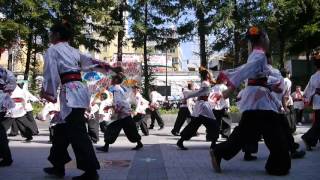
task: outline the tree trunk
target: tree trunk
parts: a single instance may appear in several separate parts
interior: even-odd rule
[[[198,33],[200,45],[199,47],[200,53],[200,62],[201,66],[206,67],[207,67],[208,62],[207,62],[206,45],[206,26],[204,17],[204,13],[203,13],[202,9],[198,8],[196,12],[196,16],[199,22],[198,25]]]
[[[144,77],[144,95],[148,100],[149,98],[149,86],[150,86],[149,72],[147,52],[147,31],[144,35],[143,55],[144,61],[144,67],[143,71]],[[148,25],[148,5],[149,4],[145,3],[144,14],[144,24],[146,28]]]
[[[120,63],[122,61],[123,49],[123,39],[125,34],[124,31],[124,19],[123,15],[124,11],[124,5],[125,1],[122,1],[119,6],[118,11],[119,14],[118,15],[119,25],[120,23],[121,28],[118,33],[118,38],[117,55],[117,59]]]
[[[285,40],[283,36],[281,34],[283,33],[280,31],[278,31],[279,43],[279,48],[280,64],[280,68],[283,69],[285,68],[284,64],[285,58]]]
[[[8,64],[8,69],[9,71],[13,71],[13,56],[12,47],[8,48],[8,63],[7,66]]]
[[[30,67],[31,58],[33,46],[33,41],[32,43],[33,38],[33,34],[31,32],[28,36],[27,43],[27,52],[26,63],[24,75],[24,80],[28,80],[28,78]],[[32,28],[31,29],[32,31]]]

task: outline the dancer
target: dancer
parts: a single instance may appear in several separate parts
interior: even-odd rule
[[[299,144],[294,142],[294,138],[290,129],[288,120],[284,110],[285,104],[285,97],[289,95],[284,94],[289,92],[285,90],[284,79],[281,74],[279,70],[274,68],[271,66],[272,62],[272,59],[269,53],[265,53],[268,60],[268,65],[271,71],[270,75],[268,76],[268,80],[267,82],[269,86],[273,86],[275,87],[271,93],[271,95],[275,97],[272,98],[279,107],[278,116],[279,114],[279,119],[282,123],[284,129],[287,135],[287,139],[291,157],[292,159],[303,158],[305,155],[305,151],[302,150],[298,151],[299,145]],[[252,138],[250,142],[245,144],[242,149],[244,153],[244,160],[246,161],[250,161],[258,159],[256,158],[258,157],[252,155],[252,153],[257,153],[258,151],[258,141],[262,138],[260,133],[256,135],[258,136]],[[240,106],[239,109],[243,109]]]
[[[108,124],[110,124],[112,120],[111,121],[112,115],[113,113],[112,108],[108,108],[113,106],[113,96],[111,92],[107,90],[106,90],[100,94],[100,104],[98,113],[99,115],[99,120],[100,130],[104,133],[105,133],[107,128]]]
[[[156,91],[156,87],[155,86],[151,86],[150,89],[150,98],[151,102],[150,104],[149,111],[151,115],[151,123],[149,129],[153,129],[154,127],[155,119],[160,127],[158,130],[162,130],[164,127],[164,122],[161,116],[160,115],[159,110],[158,110],[160,107],[159,101],[160,102],[164,101],[164,99],[162,95]]]
[[[16,123],[17,127],[17,130],[19,130],[22,136],[26,138],[24,141],[29,142],[33,139],[32,135],[33,135],[32,129],[33,127],[32,123],[28,120],[26,114],[27,114],[26,107],[27,98],[25,95],[24,91],[18,86],[16,86],[15,90],[12,92],[11,97],[15,103],[14,107],[8,110],[6,115],[7,119],[3,122],[4,125],[7,130],[12,126],[12,123]]]
[[[293,134],[296,130],[296,124],[294,116],[293,107],[293,100],[291,96],[291,92],[292,84],[291,79],[290,81],[291,76],[290,72],[282,68],[281,73],[284,79],[284,107],[289,125],[292,132]]]
[[[67,22],[56,24],[50,29],[51,33],[51,40],[53,45],[48,49],[45,55],[44,76],[43,88],[40,96],[53,103],[57,102],[58,95],[57,90],[61,84],[61,88],[59,96],[60,102],[60,111],[57,124],[53,128],[54,131],[53,136],[52,145],[48,159],[54,167],[43,168],[47,174],[54,175],[58,177],[64,177],[65,173],[65,164],[71,160],[67,150],[69,145],[71,144],[76,157],[77,165],[78,168],[85,172],[81,176],[73,177],[73,179],[77,180],[92,179],[90,180],[100,179],[97,171],[100,167],[91,142],[88,136],[86,126],[86,121],[84,116],[85,110],[90,106],[90,95],[87,87],[82,81],[80,72],[86,70],[90,70],[93,68],[103,68],[106,70],[110,69],[110,66],[104,63],[100,62],[81,54],[78,50],[70,46],[68,42],[72,37],[72,33],[71,27]]]
[[[301,91],[301,86],[296,86],[296,88],[295,92],[292,93],[291,96],[293,100],[293,105],[295,113],[296,124],[298,125],[302,125],[302,119],[304,107],[304,104],[303,91]]]
[[[304,96],[307,102],[311,103],[313,109],[315,113],[315,120],[311,128],[301,137],[304,142],[308,151],[312,151],[312,147],[316,146],[317,143],[320,138],[320,82],[320,52],[315,52],[317,53],[314,53],[312,58],[315,66],[317,70],[311,77],[304,91]]]
[[[87,120],[88,126],[88,134],[93,143],[96,144],[99,140],[99,119],[97,116],[99,110],[99,106],[98,103],[94,97],[95,96],[92,96],[90,102],[90,108],[87,109],[85,115]]]
[[[48,121],[50,122],[49,127],[49,143],[51,143],[53,139],[53,127],[56,125],[55,120],[59,114],[60,110],[60,106],[59,102],[54,103],[45,101],[45,104],[43,108],[39,114],[37,115],[37,119],[43,121]]]
[[[216,172],[221,172],[220,164],[222,159],[229,160],[235,156],[247,142],[261,133],[270,152],[270,154],[265,167],[268,173],[274,175],[284,175],[288,174],[291,167],[291,163],[286,133],[277,113],[279,106],[273,99],[270,91],[278,87],[267,86],[267,78],[271,71],[268,66],[267,59],[265,54],[268,50],[269,46],[269,42],[268,35],[260,28],[253,26],[247,32],[247,37],[249,40],[250,54],[247,63],[234,70],[221,72],[219,78],[228,80],[228,90],[224,91],[224,97],[228,97],[244,80],[249,79],[248,85],[241,94],[241,97],[245,99],[241,105],[243,109],[243,113],[238,127],[235,128],[228,140],[217,145],[215,149],[211,150],[210,153],[212,160],[212,165]]]
[[[131,150],[139,150],[144,146],[141,142],[141,137],[139,134],[135,124],[131,116],[132,111],[131,106],[129,102],[127,94],[127,90],[123,87],[121,85],[124,79],[124,75],[122,73],[118,73],[112,77],[112,86],[108,89],[113,95],[113,102],[112,106],[106,107],[105,111],[112,109],[113,111],[112,119],[115,120],[108,125],[104,134],[104,138],[105,144],[103,147],[99,147],[96,149],[105,152],[109,152],[109,145],[114,143],[118,137],[122,128],[129,141],[137,143],[136,147]]]
[[[213,108],[213,112],[219,124],[220,134],[221,134],[223,138],[228,138],[231,132],[231,124],[229,116],[227,113],[230,106],[229,98],[224,99],[222,95],[222,92],[228,89],[226,85],[224,85],[228,82],[224,81],[224,82],[217,81],[217,83],[212,89],[211,93],[209,97],[209,101],[211,104]],[[227,120],[225,119],[229,119],[229,121]]]
[[[132,89],[132,101],[135,106],[135,110],[133,113],[133,118],[134,122],[136,122],[138,128],[140,127],[141,130],[145,136],[149,136],[149,132],[147,124],[146,114],[146,110],[149,106],[149,101],[148,101],[142,97],[141,92],[141,88],[138,86],[133,86]]]
[[[211,85],[213,82],[211,75],[207,69],[201,67],[199,70],[200,76],[202,81],[200,90],[190,92],[186,94],[185,98],[198,97],[193,111],[192,118],[189,124],[185,127],[181,133],[181,138],[178,140],[177,145],[181,150],[188,150],[183,144],[184,141],[192,138],[202,124],[206,127],[208,140],[211,141],[210,149],[213,149],[219,136],[219,124],[216,119],[213,113],[211,104],[208,101],[208,97],[210,93],[211,89]]]
[[[194,85],[191,81],[191,83],[188,83],[188,85],[187,89],[183,90],[183,98],[181,102],[177,118],[175,122],[174,127],[171,131],[171,133],[175,136],[179,136],[179,134],[180,130],[187,118],[191,118],[191,115],[193,111],[194,102],[193,98],[184,99],[187,93],[195,90]]]
[[[2,159],[0,162],[0,167],[10,166],[13,162],[10,149],[8,143],[6,129],[3,124],[4,119],[5,121],[5,116],[7,109],[13,108],[14,107],[14,103],[11,99],[9,94],[16,88],[16,79],[12,72],[5,69],[0,66],[0,156]]]

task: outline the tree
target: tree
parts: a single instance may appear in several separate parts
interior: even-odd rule
[[[216,7],[219,1],[211,0],[179,0],[178,2],[179,16],[178,14],[179,21],[178,19],[179,24],[177,30],[179,34],[182,41],[187,40],[193,39],[195,37],[199,37],[199,51],[201,66],[207,67],[207,61],[208,55],[206,42],[209,34],[210,35],[212,31],[212,27],[214,26],[213,21],[216,14]]]
[[[150,68],[148,65],[148,57],[149,53],[148,46],[147,42],[153,41],[157,43],[156,48],[162,49],[169,48],[176,45],[178,41],[173,38],[174,31],[169,25],[171,21],[169,14],[172,13],[171,2],[167,0],[160,1],[156,0],[135,0],[130,2],[130,9],[132,21],[133,21],[131,26],[133,45],[136,48],[143,48],[143,59],[144,93],[145,97],[149,97],[148,92],[150,85],[151,75],[152,73]]]

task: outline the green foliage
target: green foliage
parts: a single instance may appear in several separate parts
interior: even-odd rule
[[[44,106],[40,103],[32,103],[33,110],[33,114],[36,115],[38,115],[42,110]]]
[[[162,109],[159,109],[160,114],[164,114],[162,115],[167,114],[178,114],[179,109],[178,108],[174,108],[169,110],[164,109],[160,108]]]

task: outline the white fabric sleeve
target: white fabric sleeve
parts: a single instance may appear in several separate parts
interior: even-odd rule
[[[228,82],[228,86],[231,86],[235,88],[239,87],[240,84],[247,79],[251,77],[262,75],[267,75],[269,74],[271,70],[270,69],[267,65],[267,60],[264,54],[260,54],[262,55],[257,55],[255,60],[246,63],[237,68],[233,69],[226,70],[221,72],[219,76],[223,79],[226,79]]]
[[[10,92],[14,91],[14,90],[16,87],[16,79],[14,75],[11,71],[7,70],[6,71],[6,78],[4,87],[4,91]]]
[[[316,88],[315,87],[313,84],[312,78],[311,78],[306,87],[304,91],[304,95],[303,95],[306,99],[309,103],[310,102],[312,97],[315,93]]]
[[[57,91],[60,84],[61,83],[59,75],[58,66],[56,57],[56,53],[54,49],[50,48],[49,48],[45,55],[44,70],[44,75],[43,90],[46,96],[49,96],[53,98],[53,99],[57,99]]]
[[[81,69],[84,71],[96,71],[105,70],[103,71],[108,72],[111,68],[110,64],[109,63],[94,59],[89,56],[85,55],[81,53],[80,52],[80,57]]]

